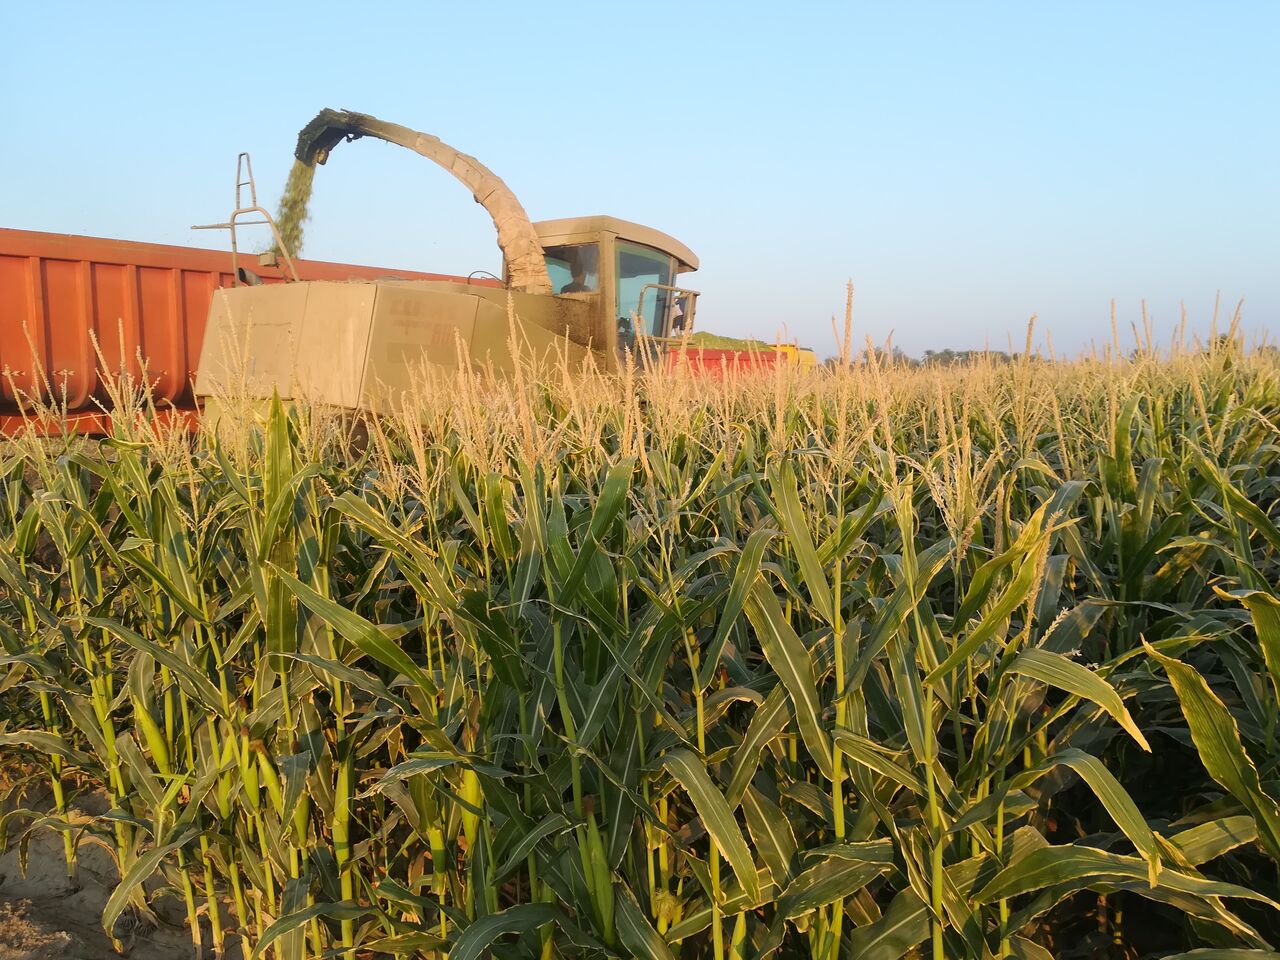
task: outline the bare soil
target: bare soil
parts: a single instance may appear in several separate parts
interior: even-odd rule
[[[138,928],[123,954],[116,951],[101,924],[102,911],[119,878],[112,857],[95,843],[83,842],[78,847],[78,884],[74,888],[68,881],[61,836],[50,829],[39,829],[29,834],[24,871],[18,841],[27,823],[10,821],[8,847],[0,856],[0,960],[116,960],[123,955],[133,960],[193,960],[195,953],[180,902],[163,897],[150,904],[160,923]],[[47,810],[48,797],[21,795],[21,790],[13,790],[10,783],[0,783],[6,812],[16,806]],[[102,814],[109,805],[104,796],[82,795],[75,805],[80,813]],[[228,960],[241,960],[233,935],[224,956]],[[204,959],[212,956],[207,928],[204,932]]]
[[[120,957],[101,925],[102,910],[117,880],[114,865],[107,853],[90,844],[80,846],[79,890],[69,889],[60,837],[49,830],[33,834],[29,844],[26,876],[22,874],[16,845],[0,857],[0,960],[107,960]],[[193,957],[192,941],[185,927],[163,923],[156,929],[140,929],[127,956],[135,960],[174,960]]]

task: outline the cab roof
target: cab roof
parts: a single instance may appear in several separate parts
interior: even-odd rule
[[[686,246],[674,238],[653,228],[609,216],[598,215],[592,216],[541,221],[533,225],[540,239],[544,241],[565,239],[582,234],[612,233],[622,239],[656,248],[674,256],[679,263],[678,272],[697,270],[699,265],[698,257]]]

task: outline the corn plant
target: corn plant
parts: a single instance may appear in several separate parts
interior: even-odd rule
[[[119,871],[102,923],[120,941],[167,896],[185,913],[195,955],[477,957],[810,958],[1164,956],[1268,956],[1280,940],[1280,688],[1279,367],[1228,339],[1202,351],[911,370],[868,358],[837,370],[706,381],[650,371],[492,381],[473,373],[429,378],[354,444],[344,418],[277,399],[192,438],[125,416],[106,441],[24,435],[4,444],[0,548],[1,748],[14,788],[0,832],[23,848],[34,830],[59,831],[71,885],[82,843],[105,846]]]

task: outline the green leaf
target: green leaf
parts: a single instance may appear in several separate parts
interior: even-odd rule
[[[729,634],[743,609],[748,592],[758,579],[763,555],[769,543],[776,534],[773,530],[763,529],[752,532],[738,557],[727,598],[718,613],[717,630],[706,647],[697,680],[699,689],[705,689],[712,681],[719,663],[720,656]]]
[[[450,960],[478,960],[500,936],[514,933],[524,933],[535,930],[542,925],[559,920],[561,916],[560,910],[551,904],[538,902],[520,904],[478,918],[464,929],[449,951]]]
[[[1150,752],[1150,745],[1131,716],[1118,692],[1105,680],[1088,668],[1060,654],[1037,648],[1030,648],[1021,652],[1008,668],[1008,672],[1028,677],[1088,700],[1098,705],[1116,720],[1124,730],[1130,734],[1143,750]]]
[[[1089,636],[1106,609],[1105,604],[1091,600],[1086,600],[1077,605],[1067,614],[1058,618],[1049,633],[1042,638],[1040,649],[1062,654],[1082,650],[1085,639]]]
[[[422,669],[392,640],[378,627],[357,613],[322,595],[280,568],[273,567],[279,577],[299,601],[367,655],[411,680],[429,696],[437,696],[438,690]]]
[[[1003,553],[984,562],[973,575],[960,606],[956,613],[953,626],[957,631],[965,627],[990,595],[1001,572],[1012,566],[1024,556],[1020,543],[1016,544]]]
[[[622,944],[631,956],[645,960],[675,960],[670,948],[654,928],[636,900],[630,888],[623,883],[614,887],[618,894],[617,931]]]
[[[787,537],[787,541],[796,555],[802,577],[808,589],[812,609],[831,627],[836,623],[832,590],[819,558],[799,497],[797,481],[793,467],[789,461],[783,461],[777,468],[769,471],[769,482],[775,506]]]
[[[423,599],[428,599],[440,610],[452,610],[457,602],[454,590],[437,563],[424,549],[419,540],[394,526],[364,498],[348,492],[337,498],[333,503],[332,508],[362,527],[401,560],[401,572]]]
[[[796,851],[797,843],[790,823],[779,808],[753,788],[748,788],[744,796],[742,805],[746,819],[748,830],[762,859],[774,881],[780,888],[792,877],[791,863]]]
[[[102,920],[103,929],[110,936],[117,920],[136,890],[151,878],[165,858],[198,836],[201,830],[195,828],[189,828],[167,843],[150,849],[134,861],[113,891],[103,909]]]
[[[829,779],[833,774],[830,743],[818,720],[820,710],[815,673],[809,652],[784,616],[777,599],[768,583],[758,579],[750,591],[746,607],[747,613],[765,656],[783,684],[791,698],[801,736],[811,756],[821,773]]]
[[[505,859],[493,872],[490,882],[496,883],[501,882],[518,869],[538,843],[545,838],[562,833],[570,829],[572,825],[562,814],[553,812],[548,814],[519,838],[511,847]]]
[[[302,653],[285,653],[284,657],[313,667],[318,677],[345,683],[374,697],[385,700],[395,705],[400,709],[407,712],[413,709],[404,699],[393,694],[380,678],[370,672],[345,665],[337,661]]]
[[[447,942],[439,937],[422,931],[411,931],[362,943],[359,948],[361,952],[369,952],[399,956],[418,955],[438,955],[443,947],[447,947]]]
[[[1161,863],[1159,846],[1153,833],[1132,798],[1115,777],[1097,758],[1076,748],[1068,748],[1051,755],[1035,768],[1013,777],[1010,783],[1013,789],[1025,789],[1054,767],[1061,765],[1069,768],[1084,780],[1115,822],[1135,846],[1149,865],[1148,878],[1152,886],[1156,885]]]
[[[1261,534],[1274,550],[1280,552],[1280,530],[1257,504],[1232,484],[1222,469],[1207,459],[1193,444],[1190,449],[1199,469],[1217,485],[1227,504],[1250,528]]]
[[[778,905],[779,914],[788,919],[793,919],[820,907],[851,895],[876,877],[892,869],[892,864],[876,861],[869,862],[839,858],[828,858],[804,870],[786,887]]]
[[[262,956],[265,949],[277,940],[313,920],[321,917],[343,920],[357,919],[372,912],[374,908],[359,905],[349,900],[335,903],[317,903],[280,918],[267,927],[255,947],[253,955],[255,959]]]
[[[4,551],[0,551],[0,578],[27,601],[32,612],[47,626],[56,629],[60,624],[60,619],[40,599],[32,589],[30,579]]]
[[[466,593],[459,608],[459,613],[476,628],[476,635],[489,658],[495,672],[504,683],[518,692],[527,693],[530,688],[528,672],[521,658],[518,639],[513,633],[510,625],[501,613],[493,611],[485,593],[479,590],[471,590]]]
[[[943,662],[925,677],[926,684],[938,684],[989,640],[995,638],[997,632],[1018,607],[1027,601],[1035,587],[1038,571],[1039,548],[1046,536],[1038,531],[1044,507],[1028,525],[1028,530],[1019,546],[1020,558],[1015,575],[999,599],[984,615],[977,626],[964,640],[957,644]],[[1036,536],[1028,538],[1027,534],[1037,532]]]
[[[483,501],[488,528],[492,536],[495,550],[504,561],[508,561],[516,554],[507,520],[506,507],[506,493],[502,476],[496,473],[488,473],[482,482],[484,496]],[[464,495],[460,501],[465,504],[467,499]],[[454,473],[454,483],[458,482]]]
[[[1191,865],[1196,866],[1214,859],[1242,845],[1254,842],[1258,838],[1257,824],[1252,816],[1238,815],[1206,822],[1178,833],[1168,838],[1168,842],[1176,848]]]
[[[557,602],[568,605],[573,602],[588,570],[590,563],[599,549],[599,543],[625,503],[635,465],[634,460],[628,458],[614,464],[610,469],[596,499],[586,537],[557,597]]]
[[[198,623],[207,624],[208,620],[195,599],[191,597],[146,554],[146,549],[152,545],[130,538],[120,547],[119,555],[145,573],[161,588],[166,596]]]
[[[743,837],[730,807],[723,796],[712,782],[700,760],[688,749],[681,748],[667,752],[663,758],[663,764],[675,779],[686,790],[707,831],[731,865],[748,896],[754,899],[759,893],[758,874],[750,851]]]
[[[222,717],[226,717],[221,696],[217,689],[209,679],[176,653],[142,636],[135,631],[111,619],[95,617],[86,617],[85,622],[107,632],[168,668],[175,674],[179,685],[189,696],[206,709]]]
[[[909,887],[896,895],[880,918],[869,924],[857,927],[850,932],[849,949],[844,955],[862,960],[898,960],[930,936],[929,910],[925,902]]]
[[[62,737],[46,732],[34,730],[21,730],[0,733],[0,747],[25,747],[50,756],[58,756],[88,769],[95,769],[101,761],[96,762],[86,754],[70,745]]]
[[[790,713],[787,707],[787,695],[784,687],[780,684],[773,687],[764,701],[753,714],[742,741],[734,751],[732,772],[725,798],[731,807],[736,807],[757,770],[760,756],[765,747],[785,729]]]
[[[1249,610],[1253,622],[1265,665],[1270,675],[1274,694],[1280,698],[1280,600],[1270,594],[1259,591],[1239,591],[1229,592],[1218,590],[1218,594],[1223,597],[1238,600]]]
[[[1147,654],[1163,666],[1177,695],[1194,743],[1207,772],[1252,814],[1257,824],[1260,841],[1274,861],[1280,861],[1280,804],[1263,789],[1257,769],[1242,744],[1237,723],[1223,702],[1214,694],[1198,671],[1183,662],[1163,655],[1144,642]]]
[[[839,841],[806,850],[803,855],[806,859],[821,858],[842,859],[889,864],[894,862],[894,843],[888,838],[874,841]]]
[[[412,756],[387,770],[362,796],[369,796],[380,793],[389,785],[403,781],[416,775],[433,772],[440,769],[464,763],[464,757],[440,754],[429,756]]]
[[[1144,881],[1131,889],[1140,894],[1148,879],[1148,867],[1143,859],[1072,844],[1035,849],[1017,862],[1002,870],[973,897],[976,903],[990,903],[1064,884],[1087,888],[1123,881]],[[1157,886],[1164,889],[1206,897],[1236,897],[1260,902],[1280,910],[1280,904],[1258,892],[1242,886],[1214,881],[1184,873],[1167,866],[1160,872]]]
[[[323,473],[322,465],[318,463],[311,463],[304,466],[293,475],[276,495],[274,501],[270,506],[259,534],[258,563],[266,562],[270,557],[272,551],[282,540],[281,528],[287,517],[292,512],[302,487],[310,479]]]
[[[932,544],[917,555],[914,576],[897,582],[893,594],[878,608],[875,627],[860,653],[846,687],[846,692],[861,686],[876,660],[893,638],[899,635],[908,617],[921,601],[928,586],[947,562],[952,545],[949,539],[943,539]]]
[[[924,794],[924,787],[916,776],[905,766],[900,763],[903,754],[883,747],[871,740],[843,728],[836,728],[833,737],[844,757],[870,769],[874,772],[891,780],[919,795]]]

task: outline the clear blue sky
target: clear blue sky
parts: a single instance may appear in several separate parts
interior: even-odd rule
[[[719,332],[771,337],[780,324],[824,354],[834,349],[829,317],[843,310],[845,277],[856,283],[855,329],[908,350],[1019,345],[1032,312],[1062,352],[1110,338],[1109,300],[1126,330],[1145,297],[1160,332],[1172,333],[1183,301],[1195,326],[1206,331],[1216,293],[1230,306],[1243,297],[1246,327],[1280,336],[1280,8],[1273,0],[957,3],[643,2],[258,3],[6,3],[0,6],[1,225],[194,245],[222,245],[226,235],[189,232],[188,225],[223,220],[230,208],[235,154],[252,151],[263,201],[274,208],[299,128],[323,106],[351,108],[431,132],[485,162],[508,181],[534,219],[601,213],[642,221],[681,238],[701,256],[699,326]],[[318,174],[305,253],[309,257],[463,273],[500,263],[490,223],[465,190],[437,168],[400,148],[370,141],[343,147]]]

